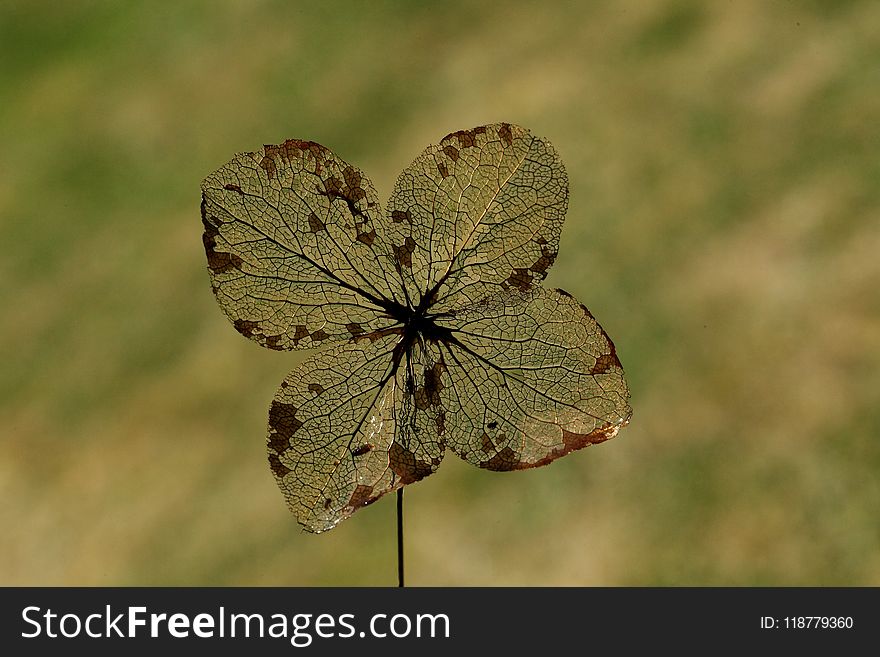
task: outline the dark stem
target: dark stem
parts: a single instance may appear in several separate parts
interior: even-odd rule
[[[398,564],[398,587],[404,587],[404,562],[403,539],[403,496],[404,490],[402,486],[397,492],[397,542]]]

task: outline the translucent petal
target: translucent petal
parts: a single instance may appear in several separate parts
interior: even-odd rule
[[[326,340],[345,339],[392,324],[382,311],[381,300],[394,297],[385,276],[389,256],[383,232],[383,220],[373,186],[360,171],[335,156],[327,149],[312,142],[290,140],[278,146],[265,146],[259,153],[241,153],[202,182],[203,237],[213,289],[219,304],[240,333],[272,349],[293,349],[314,347]]]
[[[468,305],[486,296],[512,287],[524,291],[541,282],[555,259],[568,199],[567,175],[552,145],[517,125],[499,123],[451,133],[438,144],[427,148],[398,178],[388,205],[389,233],[397,267],[416,306],[426,296],[436,311]]]
[[[442,321],[454,331],[454,341],[445,347],[446,382],[451,391],[443,400],[447,425],[446,444],[470,463],[493,470],[523,469],[546,464],[574,450],[612,438],[630,420],[629,393],[613,343],[585,307],[563,291],[538,288],[526,293],[512,292],[470,308]]]
[[[293,370],[282,383],[273,400],[269,416],[268,451],[270,467],[292,511],[304,528],[316,532],[332,528],[341,520],[384,493],[394,489],[396,481],[388,465],[388,452],[396,434],[395,400],[396,384],[392,371],[391,351],[397,336],[390,335],[372,342],[368,340],[331,345]]]
[[[436,412],[430,409],[431,386],[426,396],[425,371],[431,371],[427,354],[417,347],[409,357],[400,351],[401,333],[389,331],[329,346],[291,372],[278,390],[271,405],[267,443],[270,467],[291,509],[306,530],[322,532],[385,494],[432,473],[440,463],[444,451]]]

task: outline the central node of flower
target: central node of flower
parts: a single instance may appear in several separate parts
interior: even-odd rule
[[[405,333],[415,335],[417,334],[428,340],[441,341],[451,336],[451,331],[447,328],[440,326],[436,323],[434,318],[427,315],[426,311],[422,311],[412,313],[405,322]]]

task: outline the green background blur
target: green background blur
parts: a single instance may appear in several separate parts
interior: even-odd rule
[[[617,344],[632,390],[633,420],[616,439],[534,471],[500,474],[477,470],[449,453],[438,473],[406,490],[407,581],[414,585],[880,585],[880,2],[615,2],[590,3],[0,2],[0,583],[36,585],[395,585],[394,496],[382,500],[323,536],[303,534],[288,512],[265,461],[264,433],[269,402],[281,380],[304,356],[266,351],[237,335],[212,298],[201,240],[199,181],[235,153],[293,137],[318,141],[367,172],[385,199],[396,176],[424,147],[451,131],[500,120],[522,124],[556,145],[570,175],[571,201],[559,256],[547,283],[567,289],[589,306]]]

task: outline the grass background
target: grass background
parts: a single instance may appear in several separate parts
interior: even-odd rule
[[[559,257],[548,280],[586,303],[615,340],[632,389],[633,421],[616,439],[532,472],[501,474],[479,471],[449,454],[437,474],[407,490],[408,581],[418,585],[880,585],[880,3],[802,1],[521,3],[511,2],[174,2],[0,2],[0,528],[0,583],[22,585],[394,585],[394,497],[383,500],[323,536],[303,535],[287,511],[264,460],[267,405],[281,379],[303,356],[269,352],[240,337],[222,316],[211,295],[200,237],[198,181],[237,152],[294,137],[316,140],[367,171],[385,198],[398,172],[426,146],[451,131],[500,120],[523,124],[558,147],[571,179],[571,201]]]

